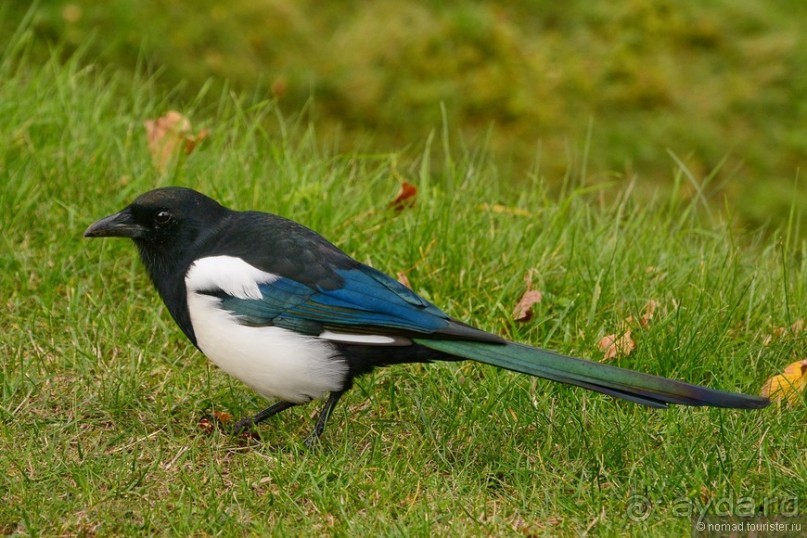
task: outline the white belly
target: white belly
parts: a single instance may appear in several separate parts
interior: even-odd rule
[[[315,337],[303,335],[278,327],[257,327],[244,325],[238,322],[231,313],[221,309],[219,298],[189,291],[187,296],[190,315],[198,346],[208,358],[224,371],[242,381],[262,396],[295,403],[303,403],[316,398],[322,398],[327,392],[343,390],[348,373],[348,364],[330,342]]]

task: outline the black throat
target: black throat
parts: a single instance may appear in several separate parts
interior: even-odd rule
[[[196,347],[197,342],[191,321],[187,300],[187,292],[185,282],[185,276],[193,260],[184,252],[171,251],[170,254],[165,251],[157,249],[152,245],[135,240],[140,256],[152,282],[173,318],[184,333]]]

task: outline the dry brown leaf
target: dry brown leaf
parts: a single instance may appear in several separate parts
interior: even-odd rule
[[[623,327],[643,328],[647,328],[652,320],[658,307],[658,303],[654,300],[650,299],[645,305],[642,311],[642,313],[638,321],[632,315],[626,318]]]
[[[531,320],[533,313],[533,305],[541,302],[542,298],[542,293],[537,290],[532,290],[528,289],[522,296],[513,311],[513,319],[516,321],[525,322]]]
[[[535,268],[530,268],[524,278],[526,286],[526,290],[515,307],[512,316],[515,321],[524,322],[528,321],[532,318],[534,305],[542,301],[542,292],[533,289],[533,284],[532,280],[536,270]]]
[[[411,284],[406,273],[404,271],[400,271],[398,272],[397,273],[397,280],[398,282],[411,290],[412,288]]]
[[[212,412],[213,417],[221,423],[224,424],[230,423],[233,419],[232,414],[226,412],[216,411]]]
[[[388,207],[399,212],[406,208],[411,207],[414,205],[417,193],[417,187],[403,180],[399,191],[395,197],[388,205]]]
[[[786,329],[783,327],[775,327],[771,333],[767,335],[763,338],[762,345],[766,347],[770,345],[774,338],[781,338],[785,333]]]
[[[212,434],[216,428],[214,420],[210,416],[205,416],[200,419],[197,425],[198,428],[208,435]]]
[[[773,376],[767,380],[763,385],[760,392],[762,396],[770,398],[772,401],[780,403],[783,401],[789,405],[796,405],[801,399],[803,393],[807,385],[807,358],[790,364],[786,367],[782,373]]]
[[[715,497],[715,491],[711,490],[705,485],[701,485],[700,490],[700,499],[704,506],[709,506]]]
[[[285,76],[281,76],[274,81],[271,86],[271,91],[274,96],[279,99],[283,98],[287,92],[288,82]]]
[[[598,348],[604,352],[603,360],[610,360],[619,356],[628,356],[635,348],[635,343],[632,338],[630,328],[620,336],[616,334],[611,334],[604,336],[598,343]]]
[[[164,172],[174,156],[183,151],[186,154],[190,154],[198,144],[208,136],[209,132],[205,129],[194,135],[192,129],[190,121],[181,113],[171,110],[161,117],[153,120],[149,119],[144,122],[149,150],[154,164],[159,171]]]
[[[233,417],[230,413],[217,411],[212,411],[210,415],[206,415],[199,420],[197,427],[202,430],[206,434],[212,434],[217,427],[228,424],[232,421]]]
[[[782,326],[774,328],[771,334],[766,335],[763,340],[762,345],[767,346],[772,342],[774,338],[782,338],[789,332],[795,336],[799,334],[807,328],[807,324],[804,319],[798,319],[788,328]]]
[[[644,308],[640,319],[640,323],[643,327],[647,327],[654,316],[654,314],[659,304],[654,300],[650,299],[647,303]]]

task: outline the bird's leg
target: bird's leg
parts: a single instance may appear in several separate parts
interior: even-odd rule
[[[279,401],[270,406],[252,417],[248,417],[238,421],[233,428],[233,432],[237,435],[243,433],[252,427],[276,414],[297,404],[285,401]]]
[[[306,445],[310,448],[316,445],[324,430],[326,424],[336,405],[344,393],[344,391],[336,391],[331,392],[319,415],[314,429],[305,441]]]

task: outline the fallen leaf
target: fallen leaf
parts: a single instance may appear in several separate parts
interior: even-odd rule
[[[274,96],[279,99],[283,98],[287,92],[288,81],[287,81],[286,77],[281,76],[274,81],[271,86],[271,91]]]
[[[700,499],[704,506],[709,506],[715,497],[715,491],[711,490],[705,485],[700,485]]]
[[[403,180],[399,191],[395,198],[388,204],[388,207],[399,212],[406,208],[411,207],[414,205],[417,193],[417,187]]]
[[[654,300],[650,299],[645,306],[642,313],[642,317],[640,319],[640,323],[643,327],[647,327],[654,316],[654,314],[659,304]]]
[[[202,430],[206,434],[212,434],[215,429],[232,422],[233,417],[230,413],[217,411],[212,411],[210,415],[203,416],[198,422],[197,427]]]
[[[537,270],[531,267],[524,278],[526,286],[526,290],[517,304],[512,314],[515,321],[525,322],[531,320],[533,313],[533,305],[542,302],[542,292],[533,289],[533,276]]]
[[[206,435],[212,434],[215,429],[215,423],[211,417],[205,416],[200,419],[197,425],[198,428],[203,431]]]
[[[774,338],[779,338],[783,336],[785,332],[785,327],[777,327],[772,330],[772,333],[767,335],[763,338],[762,345],[766,347],[770,345]]]
[[[788,365],[781,374],[777,374],[766,380],[761,389],[760,393],[762,396],[770,398],[774,402],[784,402],[790,405],[796,405],[801,399],[802,394],[807,386],[807,358]]]
[[[513,320],[524,322],[531,320],[533,313],[533,305],[541,302],[542,298],[542,293],[537,290],[532,290],[528,289],[522,296],[515,308],[513,312]]]
[[[398,271],[400,272],[397,272],[397,280],[398,282],[411,290],[412,288],[411,284],[406,273],[402,271]]]
[[[221,423],[226,424],[231,422],[233,418],[232,414],[226,412],[214,411],[212,413],[213,417]]]
[[[604,352],[603,360],[609,360],[621,356],[628,356],[635,348],[635,343],[630,335],[632,331],[629,329],[619,337],[617,334],[611,334],[604,336],[598,343],[598,348]]]
[[[205,129],[194,135],[192,129],[190,121],[181,113],[171,110],[161,117],[153,120],[149,119],[144,122],[149,150],[154,164],[159,171],[164,172],[173,157],[182,151],[186,154],[190,154],[202,140],[208,137],[209,132]]]
[[[642,328],[647,328],[654,317],[656,309],[658,308],[658,303],[654,300],[651,299],[645,304],[638,322],[635,317],[631,315],[626,318],[624,324],[625,327]]]
[[[789,329],[785,327],[777,327],[772,330],[772,334],[766,335],[763,340],[762,345],[767,346],[773,341],[774,337],[779,338],[784,337],[789,332],[793,334],[794,336],[799,334],[807,328],[807,324],[804,319],[798,319],[791,325]]]

